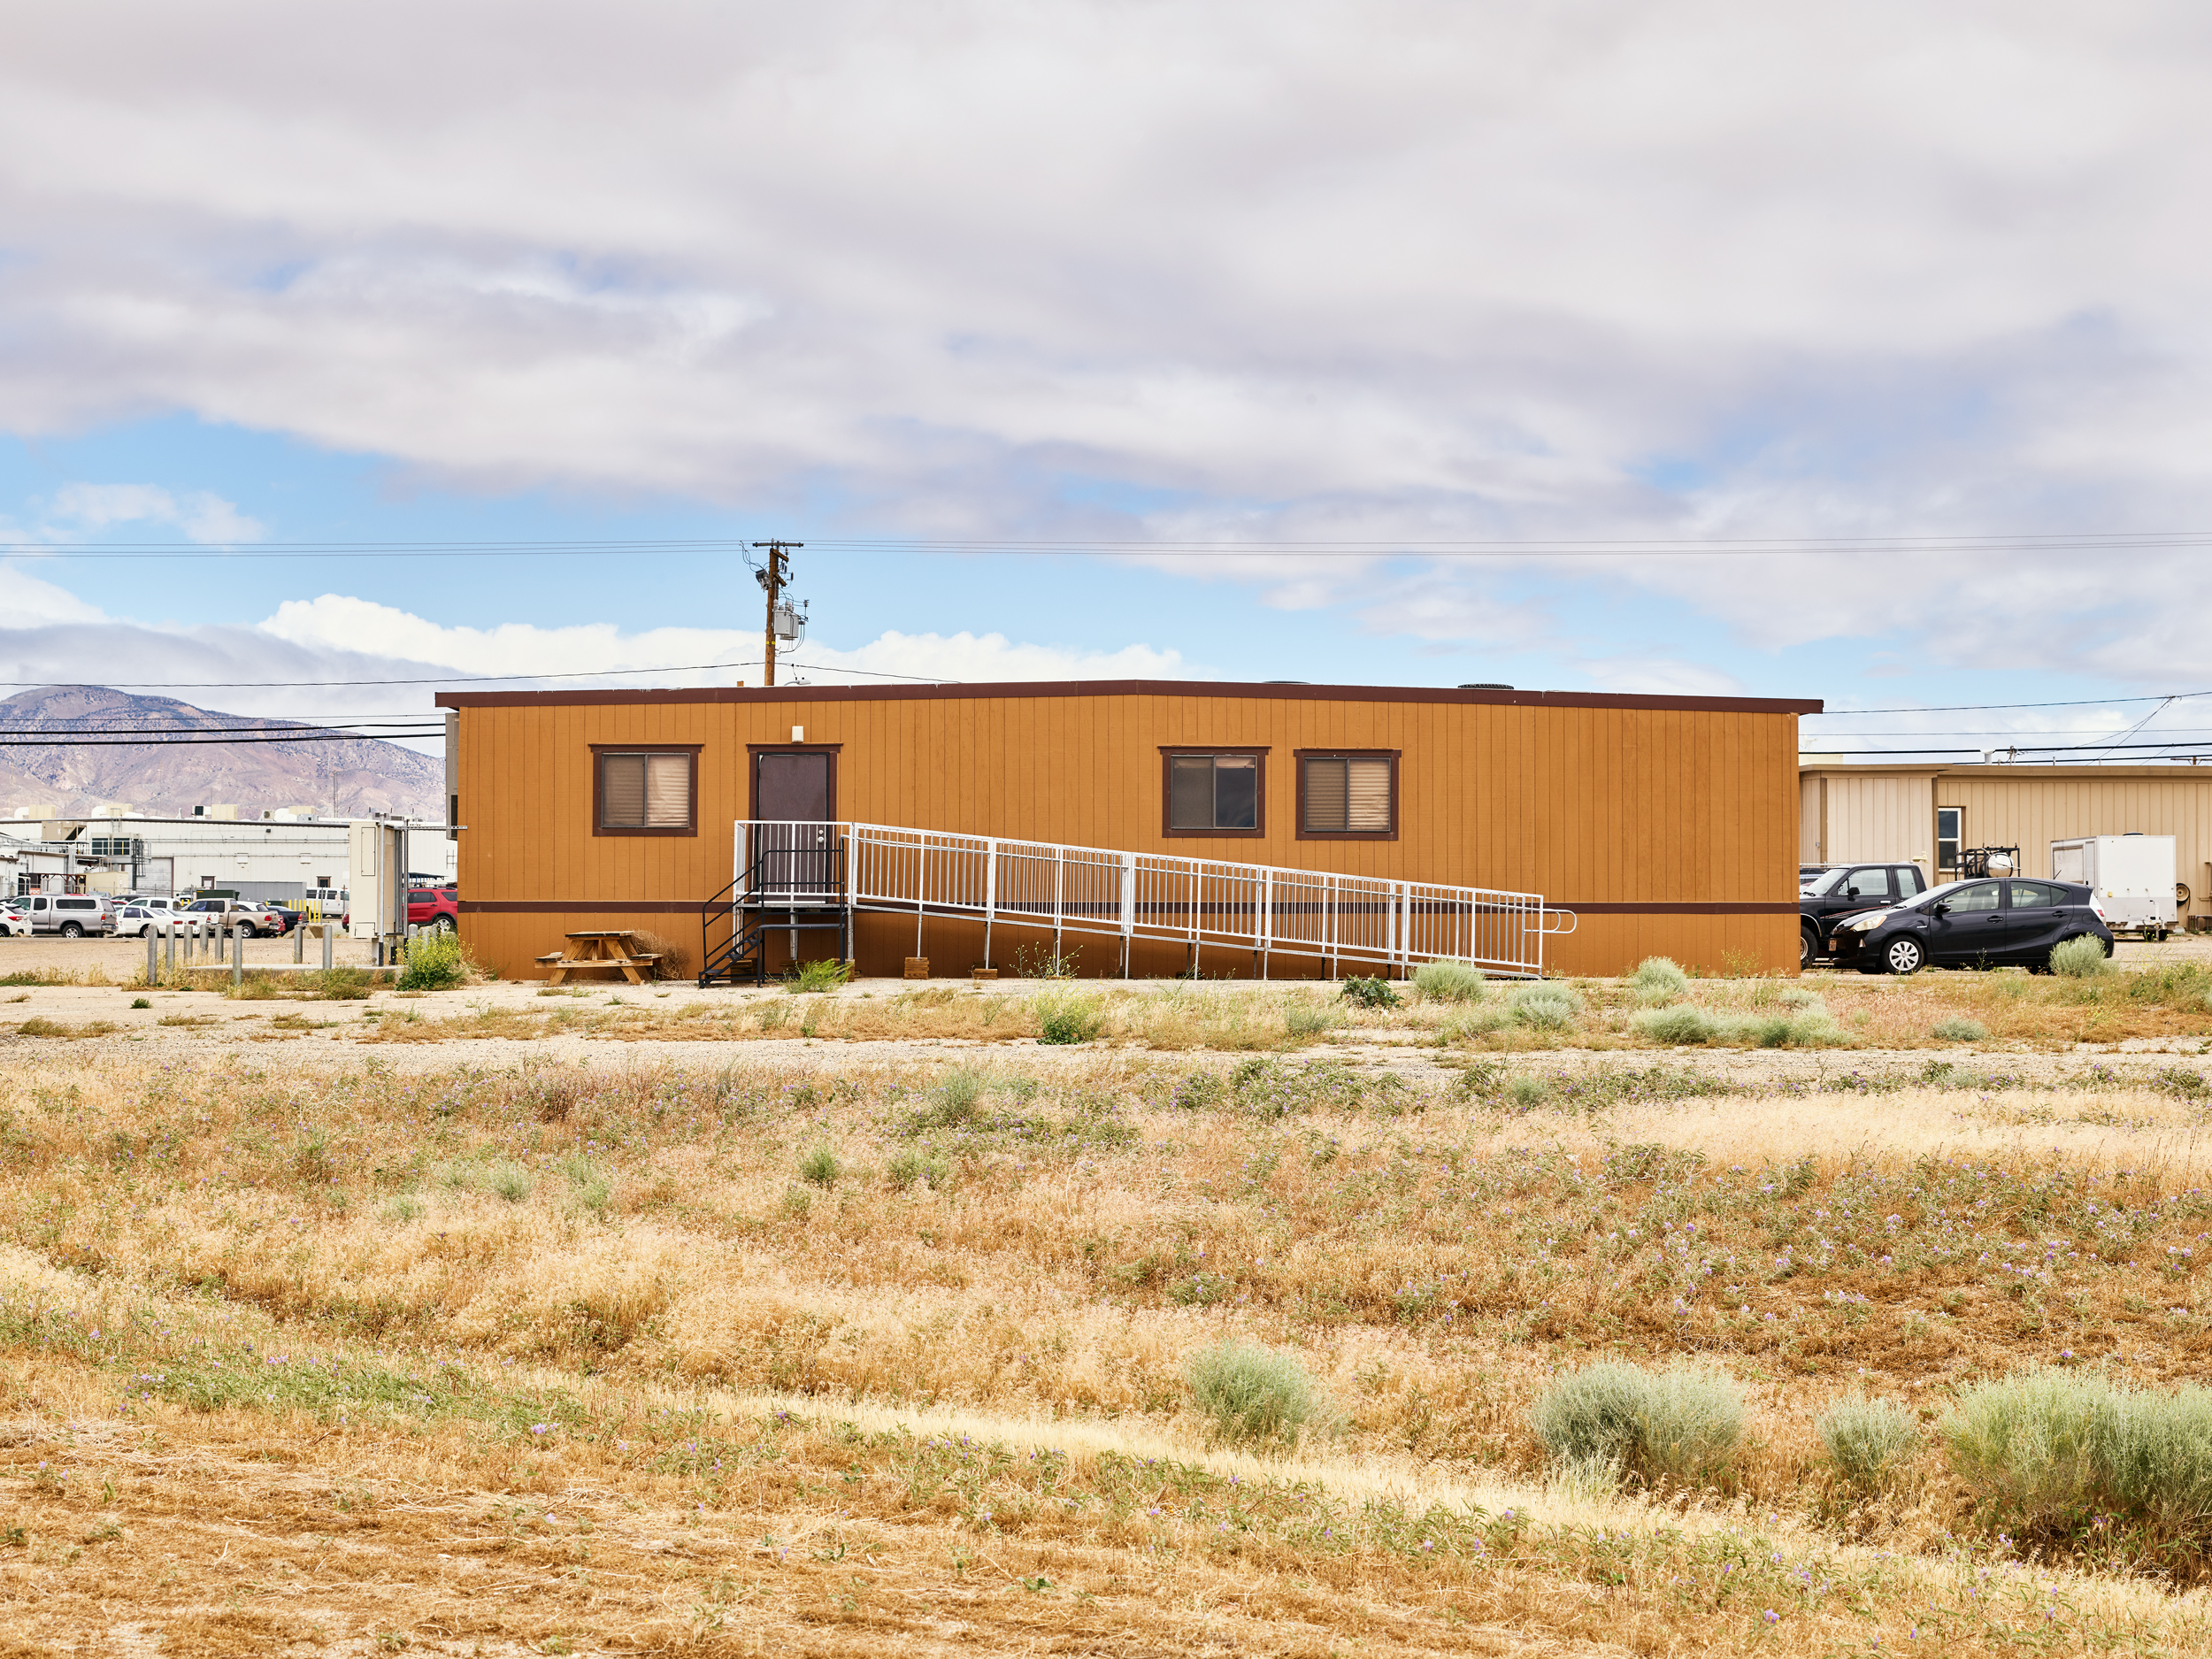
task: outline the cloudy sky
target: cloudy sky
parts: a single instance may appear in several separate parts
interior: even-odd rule
[[[0,65],[0,538],[8,542],[0,679],[169,685],[209,707],[328,716],[422,709],[436,679],[560,673],[610,684],[757,677],[759,595],[729,541],[790,535],[813,622],[800,672],[983,679],[1135,674],[1816,695],[1838,709],[2066,702],[2072,707],[1825,719],[1823,747],[1881,747],[1886,731],[2079,742],[2131,727],[2212,741],[2212,702],[2124,701],[2212,689],[2212,11],[2180,4],[1722,4],[1703,0],[1007,4],[385,4],[349,12],[250,0],[77,4],[18,10]],[[593,553],[419,557],[420,543],[629,543]],[[266,555],[369,542],[402,557]]]

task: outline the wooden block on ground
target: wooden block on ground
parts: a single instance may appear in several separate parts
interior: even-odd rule
[[[972,977],[977,980],[996,980],[999,972],[994,968],[976,968],[972,971]]]
[[[908,979],[926,979],[930,977],[929,959],[926,957],[909,957],[904,959],[904,977]]]

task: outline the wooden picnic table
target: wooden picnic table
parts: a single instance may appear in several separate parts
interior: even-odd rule
[[[652,969],[659,961],[658,954],[638,951],[632,929],[573,931],[565,936],[572,943],[570,952],[553,952],[536,959],[550,967],[549,984],[562,985],[569,972],[588,970],[618,970],[630,984],[645,983],[641,969]]]

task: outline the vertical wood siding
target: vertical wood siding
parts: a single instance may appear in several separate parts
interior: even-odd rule
[[[460,710],[461,891],[465,901],[572,904],[563,914],[464,914],[465,935],[503,973],[523,974],[571,928],[610,924],[606,903],[681,905],[662,916],[628,913],[622,923],[696,940],[698,904],[730,880],[733,822],[748,814],[747,744],[783,742],[802,725],[809,744],[839,744],[836,812],[841,818],[1542,893],[1557,904],[1793,902],[1799,830],[1796,717],[1785,713],[1132,695],[1084,696],[462,707]],[[1795,959],[1795,916],[1592,915],[1548,952],[1565,972],[1615,972],[1651,953],[1718,966],[1732,955],[1783,971]],[[591,833],[590,745],[700,743],[698,837],[597,837]],[[1294,750],[1333,748],[1400,750],[1399,837],[1390,841],[1298,841]],[[1164,837],[1161,746],[1267,746],[1262,837]]]

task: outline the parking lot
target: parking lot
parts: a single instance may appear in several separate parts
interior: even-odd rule
[[[142,975],[145,961],[145,942],[139,937],[65,939],[51,934],[0,937],[0,976],[48,971],[81,974],[97,965],[111,979],[119,980]],[[248,941],[245,957],[249,965],[288,964],[293,961],[294,939],[289,936]],[[335,943],[334,960],[342,965],[367,965],[372,959],[371,943],[342,938]],[[308,963],[320,964],[320,937],[311,935],[303,943]],[[230,941],[223,940],[224,961],[229,961]]]

